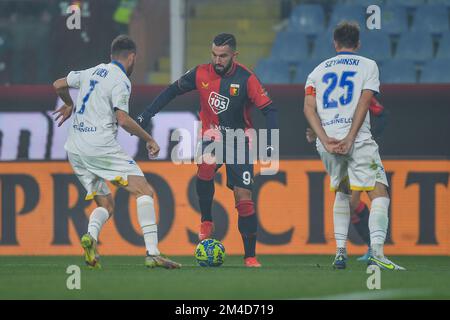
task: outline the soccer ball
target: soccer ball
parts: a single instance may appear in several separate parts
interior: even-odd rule
[[[225,249],[223,245],[219,240],[213,239],[205,239],[198,244],[196,248],[195,255],[197,261],[200,266],[205,267],[217,267],[223,264],[225,257]]]

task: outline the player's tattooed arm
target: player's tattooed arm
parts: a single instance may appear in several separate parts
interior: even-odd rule
[[[337,143],[340,141],[332,137],[328,137],[326,133],[321,124],[321,122],[317,113],[317,108],[315,96],[311,95],[306,95],[304,102],[304,113],[307,120],[310,126],[323,145],[327,152],[332,153],[336,152]]]
[[[133,135],[135,135],[142,139],[146,142],[146,146],[149,153],[149,158],[154,158],[158,156],[160,148],[154,139],[129,116],[126,112],[116,108],[115,112],[118,123],[124,130]]]
[[[57,80],[52,84],[57,94],[62,100],[65,104],[62,106],[53,113],[53,115],[57,115],[54,121],[58,121],[60,119],[58,126],[59,127],[71,116],[73,109],[73,101],[70,95],[69,90],[69,86],[66,78],[62,78]]]
[[[363,90],[357,106],[353,117],[351,127],[349,132],[346,137],[339,142],[337,150],[338,154],[347,154],[351,148],[362,125],[368,112],[371,100],[373,96],[374,92],[371,90],[365,89],[367,90]]]

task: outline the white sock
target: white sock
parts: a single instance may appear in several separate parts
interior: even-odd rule
[[[383,248],[386,236],[388,224],[388,212],[390,201],[390,199],[385,197],[380,197],[374,199],[371,204],[371,209],[369,217],[369,223],[370,237],[371,245],[373,253],[376,257],[383,257],[384,255]]]
[[[104,224],[108,219],[109,218],[109,214],[107,210],[105,208],[101,207],[96,207],[98,208],[94,209],[90,216],[88,227],[88,233],[97,241],[98,241],[98,237],[101,229]]]
[[[137,207],[138,219],[143,232],[144,240],[147,251],[149,255],[159,255],[160,253],[158,249],[158,239],[156,219],[153,198],[147,195],[137,198]]]
[[[336,195],[333,209],[334,225],[334,233],[336,241],[337,248],[341,248],[346,249],[346,244],[348,233],[349,226],[350,222],[350,200],[351,196],[337,191]]]

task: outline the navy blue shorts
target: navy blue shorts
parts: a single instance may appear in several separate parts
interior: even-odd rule
[[[211,154],[215,156],[217,161],[216,168],[216,173],[224,164],[226,168],[227,180],[227,187],[234,190],[234,186],[247,189],[252,191],[254,172],[252,157],[250,155],[250,147],[248,139],[246,138],[245,143],[237,144],[235,138],[235,141],[229,143],[225,141],[222,147],[222,154],[217,150],[221,147],[217,143],[215,148],[211,145],[214,141],[202,141],[202,154]]]

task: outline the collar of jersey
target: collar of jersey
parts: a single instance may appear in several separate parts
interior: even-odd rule
[[[345,55],[343,54],[348,55],[356,55],[356,54],[355,52],[345,51],[341,51],[336,53],[339,55]]]
[[[126,74],[126,71],[123,65],[119,62],[115,60],[111,61],[111,63],[116,65],[117,66]]]

